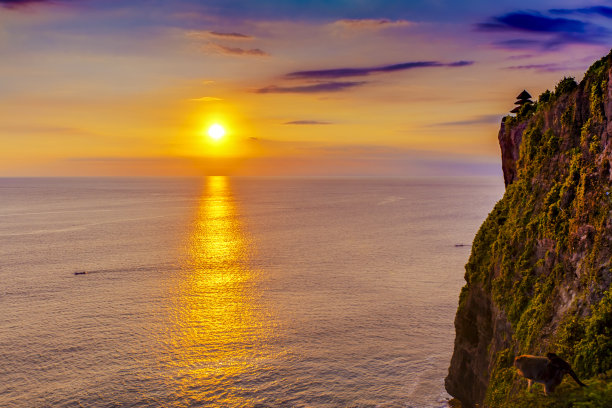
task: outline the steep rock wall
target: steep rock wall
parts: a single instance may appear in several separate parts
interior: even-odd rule
[[[519,354],[542,354],[553,351],[565,358],[584,379],[612,369],[612,296],[610,292],[612,244],[612,188],[610,166],[612,159],[612,53],[590,67],[579,85],[569,79],[561,80],[554,93],[543,94],[531,110],[526,110],[515,117],[504,117],[499,135],[506,192],[485,221],[475,237],[470,258],[466,267],[466,285],[462,290],[455,322],[456,331],[455,348],[445,385],[449,393],[459,399],[465,407],[484,406],[495,407],[518,406],[514,396],[524,385],[512,367],[513,357]]]
[[[506,130],[505,121],[502,121],[498,137],[499,142],[501,149],[502,168],[503,172],[504,180],[506,187],[516,179],[517,175],[517,164],[519,157],[519,150],[523,133],[527,124],[526,122],[519,123],[518,125]]]

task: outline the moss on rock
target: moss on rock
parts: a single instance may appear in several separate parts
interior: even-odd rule
[[[501,139],[519,136],[518,160],[503,168],[516,172],[505,176],[507,184],[505,195],[495,206],[475,237],[470,258],[466,266],[466,287],[462,290],[456,319],[457,335],[455,353],[466,353],[469,348],[462,347],[460,334],[469,332],[469,320],[462,317],[476,315],[465,300],[477,285],[490,293],[493,331],[490,338],[472,339],[468,341],[489,344],[486,359],[480,366],[489,366],[485,393],[460,394],[461,377],[451,365],[446,387],[467,406],[478,404],[493,407],[593,407],[612,406],[612,390],[609,379],[612,368],[612,293],[611,281],[612,233],[612,186],[610,182],[610,163],[612,159],[612,137],[608,133],[608,123],[612,123],[612,103],[609,83],[612,53],[593,64],[579,85],[571,78],[564,78],[552,93],[543,93],[538,104],[514,117],[505,117],[500,134],[502,149],[516,145],[515,141],[503,144]],[[518,377],[512,365],[513,357],[520,354],[542,354],[553,350],[571,363],[579,377],[587,379],[588,388],[582,391],[566,380],[552,398],[543,397],[541,392],[525,393],[526,381]],[[453,356],[453,361],[463,361],[466,357]],[[477,401],[476,394],[485,396],[483,401]],[[502,157],[514,157],[504,151]]]

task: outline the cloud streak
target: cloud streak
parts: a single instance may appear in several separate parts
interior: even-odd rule
[[[213,97],[205,96],[206,97],[194,98],[190,99],[190,101],[201,102],[210,102],[221,101],[222,99],[217,97]]]
[[[255,90],[255,93],[263,94],[276,93],[304,93],[308,94],[313,93],[336,92],[343,91],[348,89],[364,85],[368,82],[360,81],[332,81],[328,82],[325,82],[313,84],[297,86],[288,86],[290,87],[272,85]]]
[[[411,25],[415,24],[407,20],[400,20],[378,19],[343,19],[333,22],[332,25],[340,28],[354,30],[362,30],[375,31],[385,29],[411,26]]]
[[[331,124],[331,122],[327,122],[314,120],[295,120],[297,121],[293,121],[282,123],[285,125],[327,125]]]
[[[217,38],[232,40],[251,40],[255,37],[248,35],[244,34],[235,32],[224,32],[212,31],[208,31],[208,35]]]
[[[1,5],[6,8],[13,9],[24,7],[28,6],[32,4],[43,3],[51,3],[51,1],[47,0],[0,0],[0,5]]]
[[[335,79],[359,76],[367,76],[371,74],[396,72],[420,68],[449,67],[460,67],[472,65],[474,61],[458,61],[450,63],[444,63],[436,61],[415,61],[374,67],[356,68],[343,68],[320,70],[313,70],[297,71],[286,74],[286,77],[290,79]]]
[[[554,72],[563,71],[567,69],[567,67],[563,67],[557,64],[551,63],[546,64],[537,64],[519,65],[506,67],[503,69],[512,70],[534,70],[540,72]]]
[[[436,123],[430,126],[438,127],[436,126],[468,126],[482,124],[499,124],[503,115],[494,114],[490,115],[483,115],[479,116],[469,119],[459,121],[455,121]]]
[[[197,30],[186,30],[184,33],[185,36],[190,38],[204,40],[212,38],[215,39],[232,41],[233,40],[243,41],[246,40],[253,40],[255,37],[249,35],[236,32],[221,32],[217,31]]]
[[[273,85],[255,90],[254,92],[262,94],[273,93],[313,93],[338,92],[365,85],[368,81],[342,81],[339,79],[355,77],[361,77],[379,73],[389,73],[419,68],[460,67],[472,65],[474,61],[457,61],[449,63],[445,63],[436,61],[418,61],[373,67],[351,68],[343,68],[320,70],[307,70],[290,72],[283,77],[289,80],[303,80],[312,82],[302,85],[296,85],[284,86]],[[307,121],[300,123],[296,122],[286,124],[323,124],[321,123],[311,123]]]
[[[270,56],[270,54],[258,48],[251,49],[247,49],[238,47],[230,47],[214,43],[210,43],[208,46],[209,49],[214,52],[225,55],[234,56],[254,56],[265,57]]]
[[[2,132],[20,134],[26,133],[27,134],[34,134],[49,135],[49,134],[66,136],[70,137],[77,136],[79,137],[84,136],[99,136],[97,133],[84,129],[67,126],[46,126],[42,125],[40,126],[23,124],[25,125],[18,125],[14,126],[8,125],[0,125],[0,133]]]
[[[608,18],[612,18],[612,7],[602,6],[594,6],[590,7],[569,9],[552,9],[548,11],[553,14],[564,15],[576,14],[593,15],[599,15]]]
[[[563,18],[551,18],[535,12],[512,12],[501,16],[495,17],[489,22],[476,24],[476,29],[483,31],[512,31],[542,33],[585,33],[588,28],[588,24],[579,20]]]
[[[610,31],[604,27],[574,18],[556,17],[551,17],[535,11],[517,11],[494,17],[485,22],[474,25],[475,31],[508,33],[521,35],[521,38],[512,38],[492,43],[500,48],[515,49],[542,49],[547,50],[556,49],[571,44],[598,44],[605,43],[609,37]],[[557,14],[571,14],[581,12],[595,14],[607,13],[607,7],[600,11],[600,7],[581,9],[552,9]]]

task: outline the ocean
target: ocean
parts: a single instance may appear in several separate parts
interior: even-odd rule
[[[50,178],[0,179],[0,407],[446,407],[444,385],[454,341],[454,317],[473,235],[504,190],[501,178],[446,179],[318,178],[242,178],[210,177],[199,179]]]

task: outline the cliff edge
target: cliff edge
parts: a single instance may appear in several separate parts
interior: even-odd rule
[[[612,173],[612,52],[591,66],[579,84],[571,78],[563,78],[553,92],[545,91],[533,105],[527,105],[514,117],[508,116],[503,119],[499,135],[506,192],[483,223],[474,240],[465,275],[466,285],[461,291],[455,323],[456,331],[455,347],[445,384],[447,391],[467,407],[571,406],[554,404],[573,398],[589,406],[612,406],[612,293]],[[534,396],[525,394],[526,381],[517,375],[512,363],[515,356],[522,354],[545,354],[549,351],[557,353],[570,363],[579,376],[591,384],[587,391],[580,390],[566,379],[554,397],[546,397],[542,405],[535,400],[543,391],[535,386]],[[593,398],[603,399],[588,405]]]

